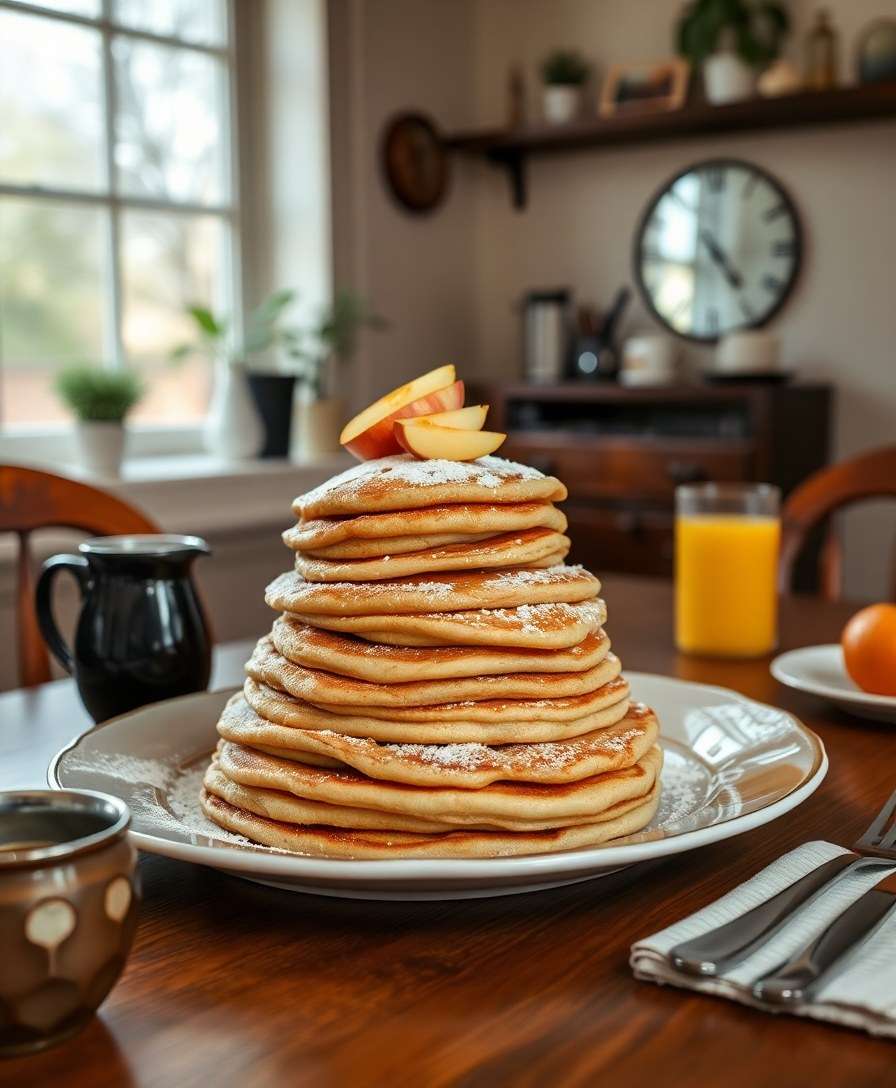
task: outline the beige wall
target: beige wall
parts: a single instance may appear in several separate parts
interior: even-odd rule
[[[839,392],[834,449],[841,455],[893,440],[896,417],[896,372],[892,347],[896,331],[891,269],[896,237],[892,198],[896,167],[896,124],[889,122],[827,130],[699,140],[539,159],[530,164],[530,206],[521,214],[510,207],[505,176],[484,164],[457,163],[454,191],[447,204],[428,220],[411,218],[392,206],[373,167],[378,137],[385,118],[396,109],[415,107],[430,113],[447,129],[501,123],[509,64],[524,64],[534,107],[537,103],[536,62],[554,45],[574,45],[590,56],[600,72],[611,61],[668,55],[677,0],[339,0],[347,4],[360,71],[352,129],[355,140],[354,219],[350,230],[355,272],[379,306],[397,322],[391,333],[371,341],[363,369],[368,394],[446,357],[458,362],[466,372],[511,377],[519,373],[518,326],[512,306],[526,288],[541,284],[570,283],[583,298],[603,304],[619,284],[630,280],[632,235],[640,212],[658,184],[687,163],[710,155],[729,154],[751,159],[776,174],[796,199],[808,238],[805,265],[796,293],[775,323],[786,364],[798,368],[803,378],[836,382]],[[896,519],[891,507],[850,514],[847,530],[848,589],[861,596],[880,593]],[[857,30],[877,14],[896,14],[896,0],[839,0],[828,5],[842,34],[845,76]],[[797,21],[796,46],[816,5],[802,0],[792,5]],[[637,300],[626,328],[650,327],[651,321]],[[330,31],[337,62],[343,45]],[[691,365],[700,363],[700,351],[688,349]]]

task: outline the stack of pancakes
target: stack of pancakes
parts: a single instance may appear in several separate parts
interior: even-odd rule
[[[478,857],[547,852],[597,844],[643,829],[657,809],[661,758],[655,714],[632,701],[603,625],[607,616],[597,579],[580,567],[562,564],[570,546],[564,516],[554,504],[567,495],[561,482],[525,466],[493,457],[467,463],[396,456],[362,463],[295,501],[298,524],[283,536],[296,555],[295,567],[267,587],[266,602],[280,614],[246,666],[245,689],[230,700],[217,724],[220,741],[205,779],[202,804],[210,820],[255,842],[305,854],[338,857]]]

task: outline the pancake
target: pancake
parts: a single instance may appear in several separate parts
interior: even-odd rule
[[[549,822],[555,820],[587,822],[621,800],[644,794],[651,787],[661,767],[660,749],[655,745],[646,745],[640,759],[635,760],[631,743],[616,769],[573,782],[558,784],[500,781],[474,789],[447,786],[425,787],[373,779],[349,767],[334,769],[315,767],[265,754],[229,741],[220,741],[217,751],[218,767],[227,778],[242,785],[280,790],[301,798],[345,806],[410,815],[416,818],[474,826],[506,819]],[[644,708],[645,720],[656,721],[651,712]]]
[[[308,702],[368,708],[375,707],[401,708],[407,706],[426,706],[454,701],[474,701],[494,699],[499,696],[506,699],[547,699],[579,695],[595,690],[606,681],[599,665],[581,672],[541,673],[527,672],[447,679],[425,680],[391,684],[359,680],[296,664],[287,660],[276,649],[270,637],[260,639],[246,669],[249,675],[274,683],[278,688]],[[603,645],[605,653],[609,651],[609,639],[605,638]]]
[[[590,633],[606,623],[607,613],[605,603],[598,599],[577,604],[555,604],[523,605],[513,609],[479,609],[449,613],[434,612],[414,615],[344,616],[313,616],[309,614],[288,613],[290,619],[331,631],[352,634],[376,643],[398,646],[490,646],[508,648],[564,649],[578,644]]]
[[[530,503],[463,503],[412,510],[304,521],[282,533],[284,542],[293,550],[314,551],[350,542],[450,534],[466,536],[472,533],[488,536],[540,527],[563,533],[568,525],[565,515],[551,503],[534,502]]]
[[[297,571],[281,574],[267,587],[265,599],[269,606],[279,612],[294,612],[309,615],[367,615],[427,613],[440,610],[493,609],[548,603],[576,603],[597,597],[601,583],[581,566],[557,565],[538,570],[528,569],[508,571],[468,572],[411,577],[365,584],[345,582],[319,583],[306,581]]]
[[[640,704],[632,706],[619,722],[569,740],[537,744],[527,743],[493,746],[476,743],[437,745],[405,744],[380,744],[372,739],[349,737],[328,731],[293,729],[288,731],[288,746],[273,753],[283,758],[305,762],[305,753],[341,762],[369,778],[417,786],[452,787],[477,790],[498,781],[509,782],[568,783],[627,767],[641,759],[656,741],[658,728],[655,717]],[[241,692],[231,698],[219,719],[218,732],[224,738],[241,746],[246,750],[270,751],[271,746],[257,741],[266,724],[249,705]]]
[[[375,539],[350,540],[318,549],[294,549],[309,557],[326,561],[372,559],[430,550],[448,545],[476,543],[494,538],[495,534],[487,533],[433,533],[425,535],[384,537]]]
[[[557,564],[568,554],[571,543],[568,537],[548,529],[532,529],[488,538],[482,541],[452,544],[417,552],[359,560],[335,560],[317,559],[300,552],[296,554],[295,569],[307,580],[313,582],[370,582],[414,575],[457,570],[478,570],[497,567],[520,567]]]
[[[530,832],[454,831],[444,834],[417,834],[393,831],[378,832],[295,825],[262,817],[233,806],[204,789],[201,795],[201,805],[206,816],[221,827],[263,845],[294,853],[329,858],[373,859],[408,858],[489,858],[550,853],[595,846],[641,831],[652,819],[657,809],[660,791],[657,783],[640,806],[618,814],[609,809],[600,822]]]
[[[410,455],[398,455],[360,463],[294,500],[293,510],[302,521],[326,517],[415,509],[455,503],[513,503],[539,501],[563,501],[568,492],[560,481],[521,464],[490,456],[469,463],[435,459],[419,461]]]
[[[204,779],[205,790],[244,811],[294,825],[318,825],[359,830],[392,830],[418,832],[447,832],[458,828],[488,830],[535,831],[574,825],[583,821],[559,817],[553,820],[532,820],[508,818],[493,822],[474,825],[452,822],[450,816],[444,821],[415,817],[407,814],[379,811],[299,798],[288,792],[261,787],[247,786],[229,779],[221,770],[214,757]],[[620,799],[603,812],[594,814],[590,822],[602,822],[638,807],[647,800],[655,786],[655,776],[650,765],[647,775],[621,773],[617,788]]]
[[[241,742],[251,745],[257,743],[272,747],[290,747],[290,729],[325,730],[348,736],[397,743],[448,744],[474,742],[492,745],[532,742],[536,743],[565,740],[615,723],[625,716],[629,707],[629,685],[617,676],[588,696],[591,704],[572,720],[526,720],[526,702],[517,703],[513,714],[503,721],[497,712],[488,716],[489,702],[454,706],[456,714],[467,713],[468,717],[438,718],[435,713],[446,708],[411,708],[401,711],[378,711],[389,716],[376,717],[364,707],[351,714],[351,708],[341,708],[341,714],[307,703],[247,676],[243,690],[244,697],[265,724],[253,727],[243,726]],[[409,715],[428,711],[433,720],[410,720]],[[473,716],[477,709],[484,720],[476,721]]]
[[[274,646],[283,657],[296,664],[366,681],[391,684],[427,680],[528,672],[582,672],[599,664],[608,654],[608,639],[601,630],[589,632],[579,644],[570,648],[553,650],[485,647],[397,647],[377,644],[351,636],[321,630],[284,616],[274,622],[271,635]]]

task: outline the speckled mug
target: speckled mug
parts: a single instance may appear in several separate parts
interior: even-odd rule
[[[119,977],[131,946],[136,926],[139,890],[136,871],[136,852],[126,835],[131,816],[120,799],[90,791],[40,791],[0,791],[0,1057],[43,1049],[70,1036],[87,1023]]]

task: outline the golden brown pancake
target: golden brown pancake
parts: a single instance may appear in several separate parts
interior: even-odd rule
[[[597,597],[600,590],[600,582],[580,566],[557,565],[543,569],[471,572],[408,577],[395,580],[369,583],[319,583],[307,581],[296,571],[281,574],[267,587],[265,599],[269,606],[279,612],[293,612],[305,615],[366,615],[426,613],[436,611],[457,611],[482,608],[493,609],[543,603],[575,603]]]
[[[304,521],[283,533],[283,540],[291,549],[312,552],[350,542],[430,536],[436,534],[456,534],[465,537],[472,533],[490,536],[532,528],[543,527],[562,533],[566,530],[567,520],[564,514],[549,502],[525,503],[465,503],[336,518]]]
[[[365,681],[394,684],[416,681],[528,672],[550,673],[582,672],[599,664],[608,654],[608,639],[601,630],[589,632],[580,644],[567,649],[554,650],[484,647],[399,647],[383,645],[309,626],[285,615],[274,622],[271,636],[274,646],[281,655],[295,664]]]
[[[564,649],[578,644],[590,633],[603,625],[608,617],[603,600],[595,599],[577,604],[553,604],[525,605],[510,609],[476,609],[459,612],[368,616],[312,616],[308,614],[286,613],[293,620],[327,630],[352,634],[379,644],[399,646],[488,646],[505,648]]]
[[[439,679],[390,684],[364,681],[298,665],[289,661],[278,652],[268,636],[259,641],[246,669],[249,675],[272,683],[296,697],[320,705],[338,705],[368,708],[375,707],[402,708],[408,706],[426,706],[454,701],[473,701],[494,699],[499,696],[506,699],[550,699],[584,694],[595,690],[607,681],[600,665],[580,672],[499,674],[453,679]],[[610,639],[606,639],[602,646],[608,652]]]
[[[294,500],[293,510],[302,521],[326,517],[365,514],[395,510],[412,510],[440,505],[462,503],[513,503],[539,501],[561,501],[567,497],[566,488],[555,478],[547,476],[528,466],[490,456],[470,462],[438,460],[418,460],[406,454],[360,463]]]
[[[350,540],[319,549],[295,549],[307,557],[330,561],[351,561],[372,559],[426,551],[451,545],[476,543],[494,538],[496,534],[486,533],[445,533],[441,534],[434,533],[426,535],[385,537],[382,538]]]
[[[457,822],[449,813],[444,821],[420,818],[408,814],[367,809],[301,798],[282,790],[246,785],[231,780],[223,773],[215,756],[205,776],[205,787],[208,792],[237,807],[253,813],[290,824],[319,825],[360,830],[394,830],[418,832],[447,832],[458,828],[488,830],[537,831],[581,824],[581,819],[559,817],[531,820],[504,817],[493,823],[471,824],[467,821]],[[636,767],[631,773],[619,772],[614,788],[619,800],[601,813],[595,813],[588,822],[597,822],[615,817],[644,804],[655,786],[655,760],[651,753],[644,761],[645,775]]]
[[[294,853],[320,857],[364,859],[417,858],[489,858],[550,853],[595,846],[633,834],[643,829],[654,816],[659,800],[659,787],[657,783],[642,804],[619,815],[610,809],[595,822],[537,832],[455,831],[447,833],[416,834],[396,831],[357,831],[345,829],[294,825],[262,817],[235,807],[203,789],[201,797],[203,810],[209,819],[229,831],[243,836],[257,843]]]
[[[482,541],[452,544],[417,552],[375,558],[351,560],[328,560],[311,557],[302,552],[296,553],[295,568],[306,580],[313,582],[370,582],[415,575],[458,570],[479,570],[492,568],[552,565],[562,561],[571,546],[568,537],[547,529],[532,529],[488,538]]]
[[[528,709],[526,701],[498,704],[506,709],[502,715],[492,703],[455,704],[449,707],[405,708],[399,710],[338,708],[339,713],[308,703],[248,676],[242,689],[247,702],[265,723],[250,734],[244,729],[243,743],[290,747],[289,730],[293,728],[330,731],[347,736],[397,743],[447,744],[474,742],[491,745],[531,742],[535,743],[565,740],[615,723],[625,716],[629,707],[629,686],[625,680],[617,676],[580,701],[588,700],[588,706],[579,706],[577,717],[555,720],[534,717],[545,708]],[[414,720],[415,715],[428,714],[430,720]],[[445,710],[454,717],[439,717]]]
[[[288,731],[287,746],[273,745],[282,758],[304,762],[305,753],[343,763],[370,778],[409,785],[477,789],[499,781],[558,783],[577,781],[629,766],[641,759],[657,740],[658,728],[655,716],[640,704],[632,706],[620,722],[569,740],[536,744],[528,743],[493,746],[476,743],[437,745],[407,744],[381,744],[370,739],[349,737],[327,731],[294,729]],[[227,704],[218,722],[219,735],[247,750],[269,751],[271,746],[257,741],[260,732],[263,736],[265,723],[238,692]]]
[[[279,790],[306,799],[371,810],[401,813],[420,818],[474,825],[500,823],[502,819],[540,821],[575,819],[586,823],[613,804],[648,790],[662,763],[657,745],[639,746],[642,756],[634,760],[635,744],[628,742],[616,768],[582,780],[553,784],[511,781],[496,781],[475,789],[450,785],[425,787],[374,779],[349,767],[329,768],[312,766],[290,759],[279,758],[223,739],[217,749],[218,767],[227,778],[244,785]],[[645,707],[645,723],[653,717]]]

